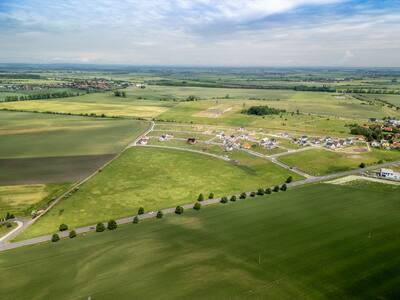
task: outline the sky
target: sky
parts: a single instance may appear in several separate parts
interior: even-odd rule
[[[0,63],[72,63],[150,65],[217,66],[338,66],[378,67],[400,67],[400,0],[217,0],[0,0]]]

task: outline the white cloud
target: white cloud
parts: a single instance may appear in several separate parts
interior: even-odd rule
[[[342,5],[351,0],[250,0],[246,1],[234,0],[229,1],[213,0],[177,0],[173,1],[157,0],[98,0],[94,1],[66,0],[53,1],[35,0],[14,0],[7,11],[0,13],[0,38],[2,42],[0,49],[0,61],[46,62],[50,61],[106,63],[157,64],[249,65],[338,65],[343,64],[400,66],[400,38],[400,12],[392,9],[364,9],[347,15],[334,12],[334,6]],[[333,4],[328,11],[323,11],[318,15],[305,15],[295,10],[306,7],[318,8]]]

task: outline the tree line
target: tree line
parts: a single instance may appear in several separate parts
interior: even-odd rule
[[[268,106],[252,106],[252,107],[242,110],[242,113],[252,115],[264,116],[265,115],[275,115],[286,112],[286,110],[273,108]]]
[[[81,94],[70,92],[65,91],[61,92],[43,93],[42,93],[23,95],[17,96],[19,95],[11,96],[6,96],[4,101],[7,102],[19,101],[36,100],[48,99],[57,98],[62,98],[79,96]]]

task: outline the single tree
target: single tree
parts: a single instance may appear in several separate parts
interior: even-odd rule
[[[283,184],[280,188],[281,191],[286,191],[287,189],[287,185],[285,184]]]
[[[59,235],[56,233],[55,232],[52,236],[51,241],[54,242],[58,242],[60,239]]]
[[[96,232],[103,232],[105,229],[105,227],[103,223],[101,222],[97,224],[96,227]]]
[[[64,231],[68,230],[68,225],[67,225],[63,223],[63,225],[62,223],[59,227],[59,231]]]
[[[201,201],[200,202],[204,200],[204,196],[201,192],[198,197],[197,201]]]
[[[115,230],[117,228],[117,224],[115,220],[110,220],[107,225],[107,228],[110,230]]]
[[[139,223],[139,219],[138,216],[135,216],[133,219],[133,223],[135,224]]]
[[[163,213],[160,209],[157,213],[156,217],[159,219],[161,219],[163,217]]]
[[[265,190],[265,194],[271,194],[272,192],[271,188],[266,188]]]
[[[223,196],[220,201],[222,203],[227,203],[228,202],[228,198],[225,196]]]
[[[279,192],[279,186],[274,186],[273,191],[275,192]]]
[[[286,183],[291,183],[293,181],[293,177],[291,176],[290,176],[286,179]]]
[[[184,210],[182,206],[177,206],[175,210],[175,213],[178,214],[182,214]]]
[[[264,195],[264,189],[260,188],[257,190],[257,195],[261,195],[259,196]]]
[[[248,195],[244,192],[241,193],[239,198],[241,199],[245,199],[247,196]]]
[[[69,238],[75,238],[77,235],[75,230],[71,230],[69,233]]]
[[[214,194],[212,193],[210,193],[208,197],[208,199],[213,199],[214,198]]]
[[[254,191],[250,193],[251,198],[252,197],[255,197],[256,195],[256,191],[255,193]]]
[[[365,168],[366,164],[363,162],[361,163],[360,163],[359,167],[361,168]]]
[[[230,201],[235,202],[237,199],[238,198],[234,195],[232,195],[230,199]]]
[[[140,215],[144,214],[144,208],[142,207],[141,206],[138,210],[138,215]]]
[[[200,210],[201,208],[201,203],[197,202],[196,202],[193,207],[194,210]]]

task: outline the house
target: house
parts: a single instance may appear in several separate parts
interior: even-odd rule
[[[289,136],[287,132],[285,132],[280,135],[284,138],[288,138],[288,136]]]
[[[380,143],[379,143],[376,141],[372,141],[371,143],[371,147],[379,148],[380,147]]]
[[[194,138],[188,138],[187,141],[188,144],[195,144],[196,143],[196,139]]]
[[[146,135],[144,138],[143,136],[140,140],[139,138],[138,144],[141,145],[147,145],[149,139]]]
[[[381,140],[380,143],[381,147],[386,148],[390,147],[390,145],[388,141],[386,140]]]
[[[242,147],[245,149],[250,149],[251,147],[252,146],[248,143],[245,143],[245,145],[244,143]]]
[[[398,172],[396,172],[391,169],[389,169],[381,168],[379,173],[377,174],[381,177],[382,177],[395,180],[400,180],[400,173]]]

